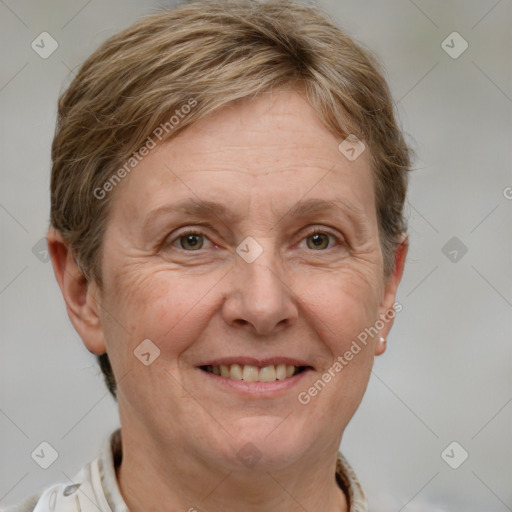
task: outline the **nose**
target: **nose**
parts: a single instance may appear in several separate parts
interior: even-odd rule
[[[223,315],[226,322],[231,326],[248,326],[255,333],[259,335],[271,335],[293,324],[298,317],[298,309],[296,303],[296,297],[287,280],[285,273],[276,262],[271,250],[267,248],[254,262],[249,263],[238,257],[230,278],[228,295],[223,305]]]

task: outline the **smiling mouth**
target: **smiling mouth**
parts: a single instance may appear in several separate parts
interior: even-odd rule
[[[232,364],[230,365],[207,365],[198,367],[204,371],[222,377],[228,378],[234,380],[242,380],[248,382],[273,382],[277,380],[284,380],[290,378],[311,368],[310,366],[298,366],[282,364],[264,366],[260,368],[253,365]]]

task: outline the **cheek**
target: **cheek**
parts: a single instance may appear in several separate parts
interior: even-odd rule
[[[331,349],[333,356],[344,352],[363,330],[374,324],[378,317],[380,298],[380,289],[377,279],[370,271],[355,271],[351,268],[339,269],[335,272],[303,278],[298,295],[303,298],[303,302],[305,306],[305,316],[310,310],[310,317],[321,337]]]
[[[374,359],[374,346],[376,339],[375,334],[367,335],[378,318],[379,294],[378,275],[373,271],[375,267],[369,266],[365,269],[358,267],[357,271],[348,268],[338,274],[336,280],[330,279],[329,292],[324,299],[323,317],[328,328],[324,329],[324,342],[330,349],[332,359],[322,371],[329,375],[324,375],[324,379],[329,381],[322,393],[325,393],[324,400],[348,420],[354,414],[362,399],[368,383]]]
[[[190,276],[176,270],[152,267],[148,264],[131,264],[123,267],[122,271],[112,271],[109,287],[110,292],[105,303],[105,309],[109,311],[106,325],[107,335],[109,339],[109,351],[118,352],[117,356],[123,357],[122,353],[131,355],[138,345],[145,339],[150,339],[161,351],[160,357],[165,360],[178,355],[198,337],[208,319],[206,311],[208,307],[208,292],[219,278],[212,274],[204,274],[200,276]],[[127,364],[133,364],[133,360],[128,360]]]
[[[211,315],[206,311],[212,305],[208,292],[216,282],[203,275],[192,278],[169,270],[161,271],[140,265],[131,268],[127,267],[121,272],[111,274],[109,296],[105,306],[102,320],[110,359],[118,384],[119,395],[124,395],[124,401],[136,404],[143,403],[149,415],[152,408],[159,407],[158,398],[162,393],[173,396],[173,400],[187,405],[190,398],[179,383],[179,371],[177,367],[181,354],[196,341],[209,322]],[[135,355],[149,353],[150,364],[146,365]]]

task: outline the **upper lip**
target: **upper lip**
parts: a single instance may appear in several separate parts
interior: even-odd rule
[[[259,358],[243,356],[231,356],[229,357],[219,358],[208,360],[198,365],[199,366],[217,366],[224,365],[228,366],[233,364],[248,365],[252,365],[261,368],[266,366],[282,364],[291,365],[298,367],[303,366],[310,366],[307,361],[288,357],[282,357],[278,356],[266,358]]]

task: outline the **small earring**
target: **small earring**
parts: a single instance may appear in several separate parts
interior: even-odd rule
[[[380,343],[384,344],[386,343],[386,339],[385,338],[381,336],[380,339]]]

